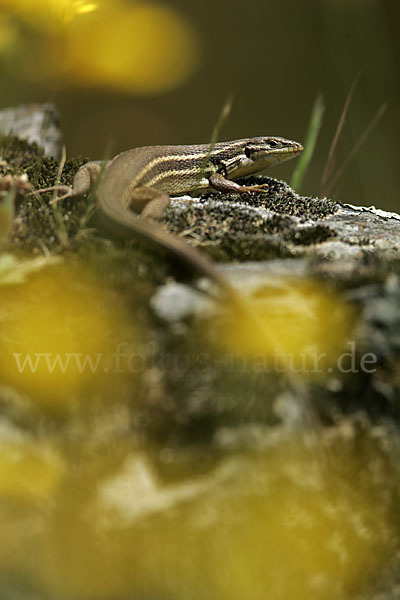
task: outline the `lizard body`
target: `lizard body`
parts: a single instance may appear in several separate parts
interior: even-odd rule
[[[212,188],[227,193],[248,193],[262,189],[263,185],[247,186],[239,185],[233,180],[261,171],[270,166],[297,156],[304,149],[300,143],[272,136],[243,139],[213,144],[178,146],[158,146],[137,148],[118,154],[103,170],[99,163],[90,162],[82,166],[74,177],[73,185],[62,198],[82,195],[90,190],[92,185],[96,186],[97,213],[103,226],[121,236],[129,238],[135,237],[150,241],[166,249],[182,262],[189,265],[202,275],[212,279],[236,305],[241,303],[238,294],[227,280],[207,257],[184,241],[168,233],[152,220],[161,218],[171,196]]]

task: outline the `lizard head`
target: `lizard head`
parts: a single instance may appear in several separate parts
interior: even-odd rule
[[[303,151],[303,147],[300,143],[280,137],[275,137],[269,136],[267,137],[259,137],[249,139],[245,146],[244,151],[247,158],[257,166],[257,171],[273,165],[288,160],[297,156]]]
[[[238,140],[230,144],[222,143],[221,148],[226,150],[223,155],[219,154],[218,159],[218,163],[223,166],[224,171],[224,175],[231,179],[235,179],[239,177],[246,176],[262,171],[271,166],[298,156],[303,150],[303,146],[297,142],[279,137],[267,136],[269,137],[260,137]]]

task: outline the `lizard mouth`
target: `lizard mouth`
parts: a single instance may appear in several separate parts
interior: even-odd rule
[[[303,147],[300,143],[295,146],[289,147],[283,147],[276,151],[276,154],[279,161],[283,161],[293,157],[303,152]]]

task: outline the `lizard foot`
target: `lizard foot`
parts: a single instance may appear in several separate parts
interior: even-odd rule
[[[269,184],[265,183],[263,184],[247,186],[241,186],[239,191],[242,193],[247,193],[251,194],[252,192],[256,192],[258,191],[263,192],[268,191],[269,187]]]

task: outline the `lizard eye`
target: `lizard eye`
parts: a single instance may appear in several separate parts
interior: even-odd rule
[[[251,159],[252,157],[252,151],[250,147],[245,147],[244,152],[247,158]]]
[[[278,147],[278,143],[276,141],[272,140],[269,142],[269,146],[272,148],[274,148]]]

